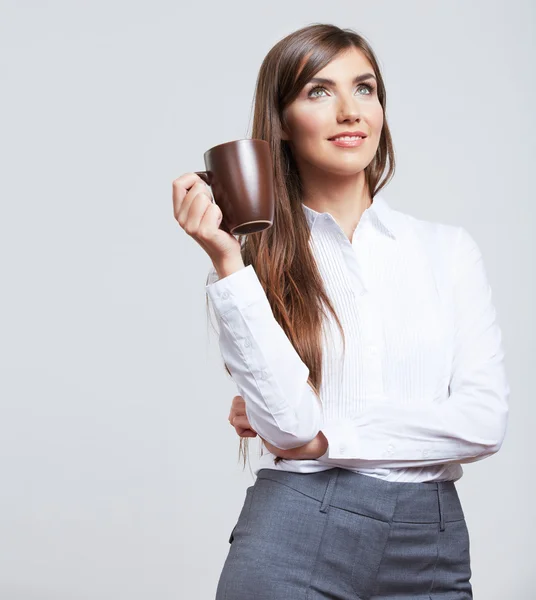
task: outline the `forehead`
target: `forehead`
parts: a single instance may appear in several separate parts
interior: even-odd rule
[[[366,71],[374,72],[372,65],[362,52],[358,49],[354,47],[340,53],[336,56],[323,68],[315,73],[314,76],[334,78],[346,79],[350,80]]]

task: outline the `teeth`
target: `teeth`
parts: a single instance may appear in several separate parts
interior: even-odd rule
[[[364,139],[360,136],[341,136],[343,137],[332,138],[333,141],[340,141],[349,140]]]

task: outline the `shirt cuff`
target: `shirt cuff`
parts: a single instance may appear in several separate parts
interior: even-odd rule
[[[321,427],[321,430],[327,439],[328,443],[328,448],[325,454],[320,457],[322,459],[331,458],[329,459],[346,458],[354,458],[359,457],[358,433],[356,429],[356,425],[352,419],[344,419],[330,420]]]
[[[212,283],[207,284],[205,287],[208,294],[216,311],[220,317],[232,309],[241,309],[257,302],[266,302],[271,312],[271,308],[263,288],[252,265],[250,264]]]

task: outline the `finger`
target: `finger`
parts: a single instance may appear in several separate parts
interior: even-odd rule
[[[235,429],[239,435],[243,436],[247,432],[251,432],[250,437],[256,437],[257,433],[251,426],[246,417],[236,416],[230,419],[231,424]]]
[[[194,172],[188,172],[175,179],[172,183],[172,192],[173,212],[176,219],[183,201],[191,187],[196,183],[204,181]]]
[[[234,417],[245,417],[247,418],[246,412],[244,411],[243,411],[232,409],[228,417],[230,421]]]
[[[242,413],[246,412],[245,411],[245,401],[243,397],[239,395],[233,398],[232,405],[232,409],[237,409]]]
[[[238,416],[242,416],[246,415],[245,404],[244,407],[231,408],[229,416],[231,417],[234,415]]]
[[[251,424],[250,424],[248,419],[244,416],[239,415],[233,417],[231,423],[235,428],[240,427],[246,429],[251,429]]]
[[[177,220],[184,230],[185,225],[189,224],[189,214],[190,208],[198,203],[203,204],[204,212],[212,203],[206,184],[201,181],[196,183],[195,183],[185,196],[176,215]]]
[[[236,428],[236,430],[237,434],[241,437],[256,437],[257,433],[254,431],[250,429]]]
[[[235,417],[239,417],[239,416],[243,417],[247,415],[246,414],[245,412],[238,412],[234,409],[231,409],[231,410],[228,417],[229,422],[233,423],[232,422]]]
[[[215,202],[210,202],[200,217],[199,222],[197,225],[197,234],[200,240],[209,239],[214,235],[214,231],[219,230],[220,223],[223,219],[223,214],[219,206]],[[202,246],[201,240],[200,242]]]
[[[186,216],[186,220],[183,227],[186,233],[197,236],[200,234],[206,237],[206,231],[212,232],[216,229],[215,225],[216,219],[216,211],[222,211],[208,199],[207,194],[200,192],[193,200]],[[200,230],[202,222],[205,231]],[[209,218],[205,219],[206,214]]]

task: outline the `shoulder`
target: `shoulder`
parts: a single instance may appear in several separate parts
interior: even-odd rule
[[[457,245],[461,236],[467,234],[463,227],[447,223],[420,218],[408,213],[398,210],[392,209],[403,230],[409,233],[409,235],[417,238],[428,244],[443,246],[452,252],[453,248]]]
[[[434,257],[452,272],[457,270],[461,264],[470,257],[480,257],[480,249],[475,239],[464,226],[420,218],[405,212],[397,210],[392,211],[397,213],[397,217],[408,240],[413,240],[420,244],[423,250],[433,259]]]

